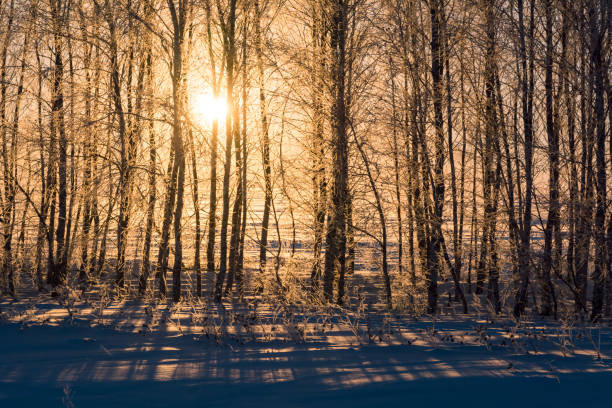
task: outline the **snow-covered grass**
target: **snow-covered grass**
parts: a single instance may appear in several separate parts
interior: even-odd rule
[[[446,316],[435,320],[385,312],[368,304],[350,309],[277,303],[214,304],[194,301],[172,305],[100,298],[87,301],[65,293],[61,300],[40,297],[0,302],[0,407],[139,407],[194,406],[201,407],[254,406],[341,406],[499,407],[611,407],[610,388],[612,381],[612,329],[569,321],[513,321],[504,317],[476,316]]]

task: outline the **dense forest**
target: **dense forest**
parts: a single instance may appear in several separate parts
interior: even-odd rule
[[[465,314],[480,306],[499,314],[552,316],[578,315],[595,321],[612,315],[612,124],[612,3],[602,0],[0,0],[0,13],[1,255],[1,297],[107,292],[117,297],[218,302],[277,298],[296,303],[352,305],[364,294],[383,309],[435,315],[446,307]]]

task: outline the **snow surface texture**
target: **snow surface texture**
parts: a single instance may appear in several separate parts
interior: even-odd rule
[[[568,321],[563,323],[523,322],[519,325],[509,320],[454,316],[434,321],[382,313],[364,308],[353,312],[337,308],[315,309],[279,306],[207,306],[203,304],[147,305],[135,302],[107,302],[100,305],[38,300],[0,303],[0,407],[250,407],[267,406],[366,407],[371,406],[432,407],[612,407],[612,330]]]

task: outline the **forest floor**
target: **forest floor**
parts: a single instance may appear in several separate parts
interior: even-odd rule
[[[250,304],[213,306],[195,301],[172,305],[103,299],[84,301],[64,296],[61,301],[46,296],[0,301],[0,407],[182,407],[242,407],[273,406],[362,407],[378,405],[436,407],[609,407],[612,378],[612,330],[607,324],[595,326],[580,322],[529,320],[517,322],[505,317],[447,315],[436,320],[386,313],[375,308],[361,307],[351,310],[341,308]]]

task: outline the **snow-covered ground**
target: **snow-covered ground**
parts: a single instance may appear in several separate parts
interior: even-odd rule
[[[0,407],[160,407],[304,406],[357,407],[379,406],[426,407],[612,407],[612,330],[575,323],[512,322],[506,319],[487,320],[481,316],[448,316],[435,321],[362,310],[350,312],[342,309],[312,310],[284,307],[207,307],[195,304],[169,308],[165,305],[148,306],[135,302],[59,306],[55,300],[32,299],[24,302],[0,302]]]

